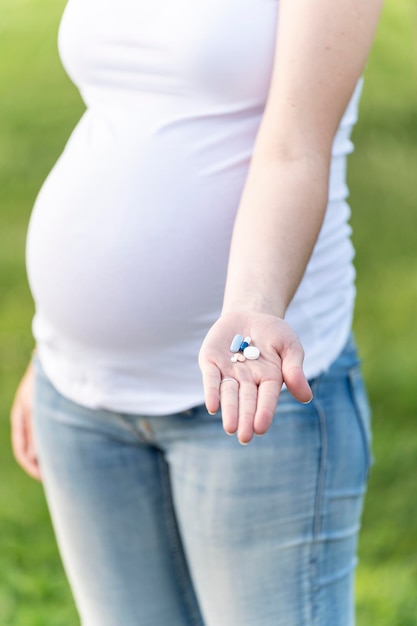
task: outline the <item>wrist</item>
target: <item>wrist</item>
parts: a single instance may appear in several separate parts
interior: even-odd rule
[[[242,262],[229,265],[222,310],[224,313],[234,311],[272,315],[280,318],[284,318],[288,305],[292,298],[294,291],[293,284],[298,284],[298,276],[297,281],[287,272],[281,272],[267,266],[269,264],[256,262],[248,264],[244,258]]]
[[[234,313],[262,314],[271,315],[283,319],[285,315],[286,307],[283,303],[273,298],[269,298],[255,294],[231,298],[225,297],[222,309],[222,315]]]

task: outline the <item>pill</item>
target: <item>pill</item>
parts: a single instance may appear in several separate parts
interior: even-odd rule
[[[258,359],[260,355],[260,351],[257,347],[253,346],[249,346],[245,348],[243,353],[245,357],[249,360],[254,360]]]
[[[240,347],[240,351],[242,351],[247,347],[249,346],[249,343],[245,341],[243,341]]]
[[[240,353],[238,354],[237,355],[237,361],[242,362],[244,362],[246,359],[244,355]]]
[[[238,355],[236,352],[231,358],[231,362],[232,362],[236,363],[238,360]]]
[[[230,346],[230,351],[236,353],[240,350],[240,347],[243,341],[243,336],[238,334],[233,338],[233,339]]]

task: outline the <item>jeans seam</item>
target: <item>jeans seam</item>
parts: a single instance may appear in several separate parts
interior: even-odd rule
[[[173,564],[177,574],[176,579],[181,597],[185,606],[188,616],[190,626],[204,626],[201,617],[197,608],[194,593],[190,591],[190,575],[186,568],[185,557],[179,534],[172,497],[169,473],[169,469],[161,453],[158,458],[159,471],[161,480],[161,487],[165,522],[167,530],[168,539],[173,559]]]
[[[326,414],[318,398],[319,377],[312,387],[314,396],[313,405],[316,411],[318,420],[320,437],[320,448],[318,466],[317,483],[314,510],[313,527],[313,538],[311,550],[310,564],[311,584],[311,617],[312,625],[318,625],[318,610],[317,601],[318,587],[317,583],[318,577],[318,553],[320,542],[320,537],[322,526],[322,521],[321,517],[323,506],[323,499],[325,480],[327,465],[328,443]]]
[[[369,480],[370,472],[374,461],[373,457],[371,437],[371,433],[368,432],[356,395],[355,384],[355,376],[358,369],[355,367],[351,367],[348,372],[348,376],[349,388],[356,418],[361,435],[364,453],[365,464],[364,475],[364,481],[365,489],[366,491],[366,486]]]

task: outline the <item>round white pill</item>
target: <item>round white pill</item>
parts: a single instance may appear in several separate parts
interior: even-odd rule
[[[260,355],[260,351],[257,347],[253,346],[249,346],[244,349],[243,353],[245,357],[249,360],[254,360],[258,359]]]

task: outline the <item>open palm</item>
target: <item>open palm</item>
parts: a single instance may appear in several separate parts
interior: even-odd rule
[[[265,434],[272,421],[283,382],[295,398],[301,402],[309,402],[313,395],[302,368],[304,351],[295,333],[285,321],[272,315],[261,313],[228,313],[221,316],[209,331],[202,345],[199,356],[199,364],[202,372],[206,406],[210,413],[216,413],[221,404],[224,430],[230,434],[237,433],[240,443],[249,443],[254,434]],[[252,345],[257,346],[261,352],[259,359],[236,362],[231,361],[230,343],[236,334],[252,337]]]

